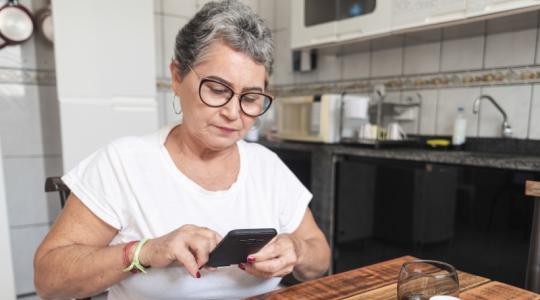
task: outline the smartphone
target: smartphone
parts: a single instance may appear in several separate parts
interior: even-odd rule
[[[209,255],[209,259],[205,266],[214,267],[227,266],[246,262],[247,256],[257,252],[267,244],[277,233],[275,229],[271,228],[260,228],[256,229],[238,229],[230,231],[226,235]]]

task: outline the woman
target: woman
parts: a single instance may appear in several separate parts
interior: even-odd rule
[[[237,1],[207,3],[177,35],[174,60],[170,66],[175,94],[180,98],[183,115],[182,123],[167,127],[149,136],[123,138],[94,153],[62,178],[73,192],[59,218],[37,251],[35,258],[35,282],[38,294],[44,298],[86,297],[109,288],[109,299],[199,299],[240,298],[275,289],[281,277],[291,272],[300,280],[315,278],[328,270],[330,252],[325,237],[317,226],[307,205],[312,195],[274,154],[260,145],[243,142],[242,138],[271,104],[272,98],[266,91],[272,63],[272,44],[270,31],[251,9]],[[211,251],[228,231],[241,228],[261,228],[273,227],[280,233],[260,251],[246,258],[245,264],[214,269],[203,268]],[[133,274],[137,269],[147,272]]]

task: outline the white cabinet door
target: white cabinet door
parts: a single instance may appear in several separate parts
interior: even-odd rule
[[[392,0],[392,9],[391,22],[392,31],[399,31],[417,27],[421,27],[439,24],[459,20],[465,18],[466,14],[466,0],[418,0],[414,1],[408,0]]]
[[[391,25],[392,2],[387,0],[378,0],[373,2],[375,6],[374,10],[358,16],[348,18],[344,18],[339,21],[337,25],[337,36],[339,41],[347,41],[374,37],[376,36],[390,33]],[[350,1],[350,8],[346,6],[348,1],[342,1],[341,5],[346,7],[340,9],[347,11],[355,9],[355,5],[359,5],[358,1]]]
[[[293,49],[330,44],[337,40],[336,33],[336,21],[326,21],[326,22],[309,19],[310,11],[319,10],[319,14],[320,16],[324,14],[324,7],[319,5],[315,5],[306,0],[296,0],[291,2],[292,13],[291,14],[291,46]],[[331,12],[327,12],[328,19],[332,19],[336,16]],[[335,1],[329,1],[328,3],[333,2]]]
[[[473,17],[513,10],[516,9],[531,7],[536,6],[540,7],[540,0],[467,0],[467,17]]]

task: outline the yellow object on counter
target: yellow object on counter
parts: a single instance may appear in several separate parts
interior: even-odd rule
[[[426,141],[427,142],[425,143],[434,148],[443,147],[447,147],[450,145],[450,141],[447,139],[431,139]]]

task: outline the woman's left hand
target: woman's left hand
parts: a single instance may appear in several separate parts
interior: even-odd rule
[[[247,257],[247,262],[239,265],[240,268],[253,275],[266,278],[275,277],[282,277],[292,272],[294,268],[299,262],[302,256],[304,246],[304,242],[300,239],[290,234],[280,234],[258,252]]]

